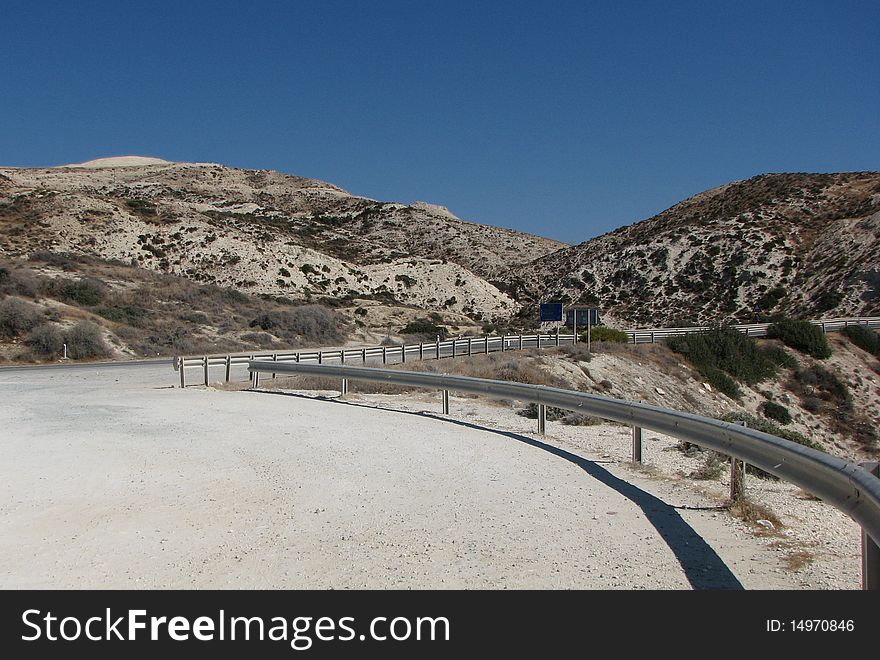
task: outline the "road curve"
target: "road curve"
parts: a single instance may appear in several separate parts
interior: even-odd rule
[[[614,466],[579,456],[527,435],[502,432],[462,419],[450,421],[415,412],[367,409],[350,403],[262,393],[170,388],[166,361],[108,369],[37,369],[24,373],[0,372],[0,419],[4,472],[0,485],[0,588],[483,588],[602,588],[721,589],[791,587],[785,576],[753,557],[762,554],[758,542],[737,535],[709,511],[677,509],[684,496],[657,483],[623,480]]]

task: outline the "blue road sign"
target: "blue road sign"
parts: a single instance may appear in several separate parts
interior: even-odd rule
[[[601,322],[598,308],[585,308],[575,308],[566,310],[566,324],[571,325],[574,319],[576,312],[576,317],[577,325],[585,327],[588,323],[592,326],[600,325]]]
[[[563,317],[563,303],[545,303],[540,305],[540,322],[549,321],[561,321]]]

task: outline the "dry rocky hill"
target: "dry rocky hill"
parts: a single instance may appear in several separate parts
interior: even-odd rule
[[[509,323],[521,327],[535,326],[538,302],[553,300],[601,307],[605,321],[622,326],[680,325],[731,320],[747,322],[774,315],[803,317],[880,314],[880,173],[766,174],[701,193],[649,219],[575,246],[505,229],[462,221],[441,206],[382,202],[351,194],[329,183],[265,170],[243,170],[210,163],[173,163],[154,158],[124,157],[54,168],[0,168],[0,256],[17,257],[44,251],[96,257],[209,284],[301,302],[332,302],[337,308],[374,310],[365,321],[393,325],[407,314],[385,314],[386,308],[432,311],[479,323]]]
[[[617,230],[587,242],[543,256],[506,274],[507,291],[523,305],[522,314],[533,315],[536,302],[552,300],[598,306],[612,319],[624,326],[688,325],[736,319],[742,323],[779,313],[799,318],[846,315],[874,315],[880,313],[880,172],[827,174],[767,174],[700,193],[647,220]]]
[[[505,319],[518,310],[517,302],[491,282],[511,266],[525,263],[564,246],[558,242],[505,229],[462,221],[444,208],[424,203],[387,203],[353,195],[330,183],[264,170],[242,170],[209,163],[174,163],[152,158],[119,157],[60,167],[38,169],[0,168],[0,253],[16,258],[39,250],[117,260],[154,271],[182,275],[195,281],[295,299],[372,299],[453,313],[463,313],[476,320]]]

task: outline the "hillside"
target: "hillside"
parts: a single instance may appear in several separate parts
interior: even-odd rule
[[[462,221],[444,208],[424,203],[388,203],[357,196],[329,183],[265,170],[243,170],[210,163],[174,163],[145,157],[120,157],[45,169],[0,168],[0,254],[17,258],[40,250],[120,261],[158,272],[184,276],[197,282],[236,288],[247,293],[281,296],[296,300],[341,300],[371,299],[453,313],[488,321],[507,318],[518,309],[517,302],[490,282],[511,266],[525,263],[563,247],[561,243],[505,229]]]
[[[508,293],[525,305],[520,315],[534,317],[536,302],[551,300],[599,306],[609,319],[626,326],[686,325],[735,319],[743,323],[778,313],[801,318],[825,316],[880,314],[880,172],[830,174],[768,174],[723,186],[694,196],[649,219],[541,257],[504,275]]]

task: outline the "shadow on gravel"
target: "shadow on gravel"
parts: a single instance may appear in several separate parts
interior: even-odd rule
[[[621,494],[640,508],[676,557],[692,587],[698,590],[743,590],[742,584],[715,551],[681,516],[676,509],[659,498],[615,476],[595,462],[533,438],[513,432],[495,429],[423,411],[394,410],[327,397],[317,397],[285,392],[261,390],[265,393],[319,400],[339,404],[418,416],[502,436],[547,452],[575,464],[596,480]]]

